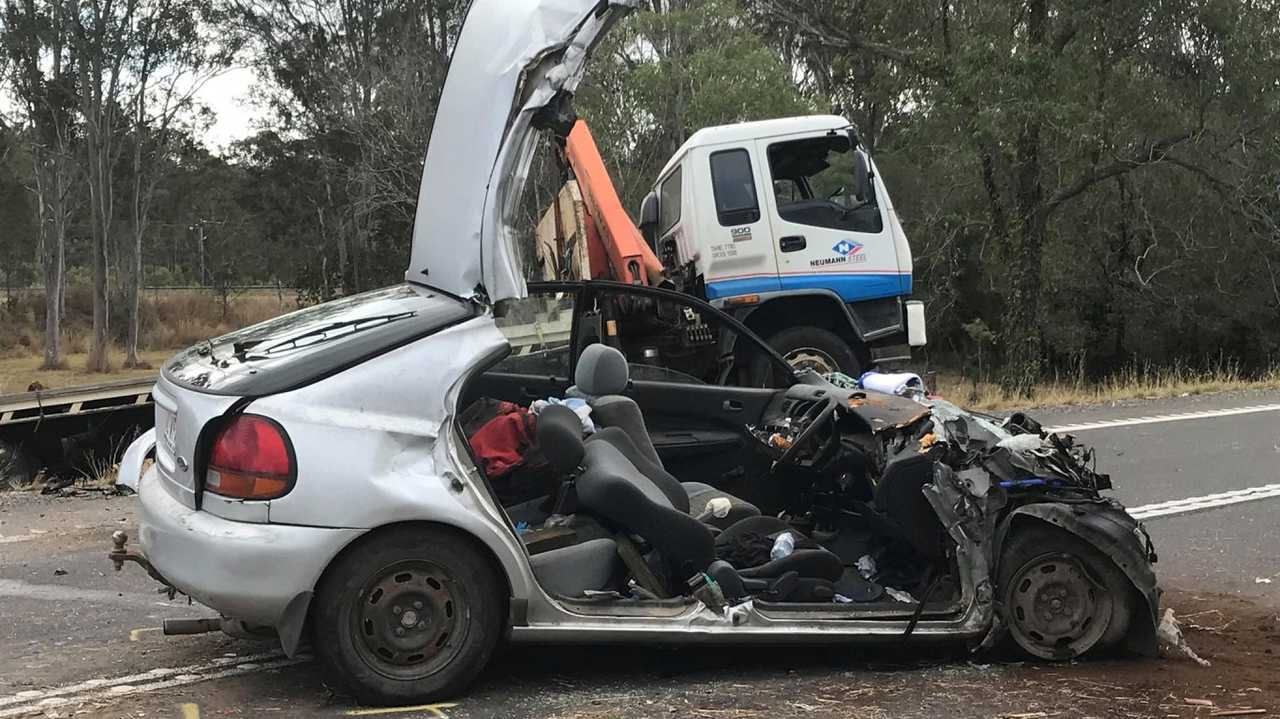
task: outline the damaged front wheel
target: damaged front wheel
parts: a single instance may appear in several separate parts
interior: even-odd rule
[[[1011,537],[1000,563],[1000,591],[1011,638],[1024,651],[1038,658],[1053,660],[1068,660],[1115,643],[1127,632],[1132,605],[1125,577],[1106,556],[1079,538],[1055,528],[1029,527]]]

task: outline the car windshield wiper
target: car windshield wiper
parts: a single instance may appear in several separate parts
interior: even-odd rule
[[[349,335],[417,315],[417,311],[408,311],[399,313],[373,316],[327,324],[252,353],[243,355],[244,359],[265,358],[282,351],[318,344],[335,338]],[[249,346],[241,345],[247,350]]]

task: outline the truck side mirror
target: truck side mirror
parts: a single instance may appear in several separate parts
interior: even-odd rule
[[[873,195],[872,180],[869,158],[863,150],[855,150],[854,165],[854,179],[855,185],[853,189],[858,199],[863,202],[869,202]]]
[[[658,207],[658,195],[654,191],[646,195],[641,204],[640,213],[639,228],[645,241],[651,249],[656,249],[659,212]]]

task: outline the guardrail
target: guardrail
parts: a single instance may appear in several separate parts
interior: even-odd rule
[[[155,382],[154,378],[124,380],[48,390],[43,390],[5,395],[0,395],[0,427],[39,422],[43,420],[102,413],[152,404],[151,392]]]

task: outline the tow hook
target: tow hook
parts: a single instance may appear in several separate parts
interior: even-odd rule
[[[145,570],[147,574],[163,586],[160,592],[166,594],[171,601],[180,591],[166,580],[143,555],[126,550],[128,539],[127,533],[121,530],[113,532],[111,539],[113,547],[108,556],[117,572],[121,571],[126,561],[136,563]]]

